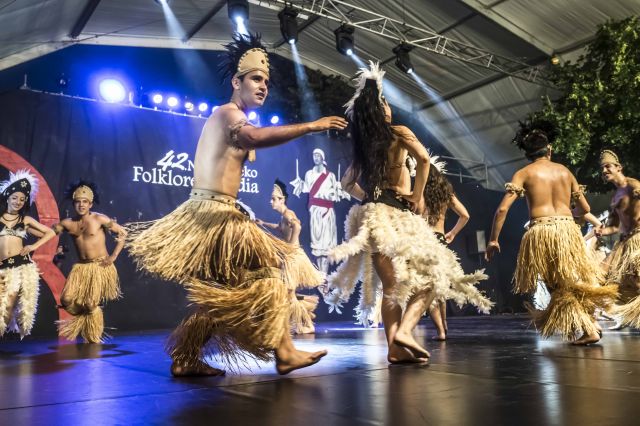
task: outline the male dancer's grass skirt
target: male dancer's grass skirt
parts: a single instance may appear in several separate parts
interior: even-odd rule
[[[305,308],[297,303],[294,292],[299,285],[316,286],[322,283],[323,277],[305,256],[300,256],[298,249],[264,232],[237,207],[233,198],[208,191],[194,188],[189,199],[168,215],[156,221],[139,225],[130,234],[129,251],[140,268],[164,279],[176,281],[184,285],[188,293],[188,298],[197,308],[195,312],[185,318],[171,336],[168,349],[174,361],[185,364],[196,362],[209,355],[221,358],[232,368],[239,363],[245,363],[247,357],[265,361],[273,359],[273,350],[279,346],[285,334],[297,326]]]
[[[355,317],[364,326],[376,325],[379,319],[379,311],[382,298],[382,284],[372,264],[372,254],[380,253],[391,259],[397,285],[390,297],[404,309],[411,296],[433,290],[436,299],[451,299],[460,305],[470,303],[478,307],[479,311],[488,313],[493,304],[474,285],[487,278],[482,270],[469,274],[464,274],[455,254],[439,242],[433,231],[422,217],[405,210],[391,199],[388,205],[381,202],[373,202],[352,207],[345,222],[345,233],[347,241],[331,250],[329,258],[333,262],[342,262],[328,280],[332,293],[325,297],[325,302],[336,307],[348,301],[358,282],[362,282],[360,298]],[[391,192],[381,198],[395,196]]]
[[[583,238],[572,217],[564,216],[539,217],[530,221],[529,228],[522,238],[516,266],[514,292],[524,294],[535,294],[538,280],[545,282],[551,296],[548,306],[543,310],[530,309],[534,324],[540,333],[545,338],[557,333],[567,340],[579,333],[594,334],[598,331],[592,319],[596,308],[606,309],[617,298],[617,285],[601,286],[605,279],[598,265],[588,256]]]
[[[33,326],[36,312],[39,292],[39,272],[36,265],[28,255],[24,256],[16,255],[0,261],[0,337],[8,330],[19,333],[22,338],[29,335]],[[17,301],[9,317],[10,321],[6,322],[5,314],[7,310],[9,301],[15,295],[17,295]]]
[[[629,325],[635,328],[640,328],[640,227],[623,236],[615,246],[611,254],[611,258],[607,280],[619,284],[620,294],[619,305],[614,308],[611,312],[617,315],[621,325]]]
[[[76,339],[79,335],[86,341],[90,343],[99,343],[103,341],[104,321],[102,309],[99,305],[117,299],[121,297],[118,275],[115,266],[111,264],[107,266],[102,266],[103,257],[91,260],[82,261],[74,265],[67,278],[61,298],[62,304],[66,311],[73,315],[71,319],[58,322],[59,335],[71,340]]]

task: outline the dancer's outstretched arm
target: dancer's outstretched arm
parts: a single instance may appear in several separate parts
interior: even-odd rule
[[[255,127],[251,125],[245,125],[240,128],[237,135],[237,141],[240,146],[245,149],[250,150],[275,146],[280,145],[309,133],[332,129],[341,130],[347,127],[347,122],[344,118],[335,116],[321,118],[312,122],[303,123],[279,126],[260,127]],[[226,110],[224,120],[230,129],[247,120],[246,114],[240,110]]]

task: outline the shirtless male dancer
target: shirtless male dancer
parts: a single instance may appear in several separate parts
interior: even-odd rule
[[[247,357],[264,361],[275,360],[278,373],[283,374],[318,362],[327,351],[306,352],[295,349],[290,333],[291,322],[290,291],[301,283],[322,284],[322,277],[310,261],[297,255],[296,248],[264,232],[237,207],[236,199],[240,186],[244,162],[255,158],[255,149],[280,145],[309,133],[331,129],[344,129],[348,123],[342,117],[327,117],[308,123],[258,128],[248,124],[247,113],[262,106],[268,95],[270,73],[268,56],[258,37],[235,34],[232,43],[228,44],[225,68],[231,79],[233,93],[230,102],[217,109],[206,122],[196,149],[193,188],[189,199],[170,214],[133,233],[129,249],[138,266],[166,280],[178,281],[186,287],[189,298],[196,308],[173,333],[168,348],[173,361],[171,371],[174,376],[199,375],[222,375],[223,371],[209,366],[204,360],[207,355],[222,358],[230,368],[243,364]]]
[[[619,306],[614,309],[618,322],[612,329],[618,329],[628,325],[640,329],[640,181],[627,177],[623,173],[622,166],[616,154],[608,149],[601,153],[600,162],[604,180],[615,185],[616,189],[610,204],[610,213],[608,226],[596,231],[596,235],[609,235],[620,232],[620,240],[614,248],[608,259],[608,269],[607,280],[619,284],[620,293]]]
[[[282,216],[278,223],[270,223],[257,219],[256,223],[260,226],[276,231],[280,238],[297,248],[300,256],[306,257],[306,254],[300,245],[300,241],[301,223],[293,210],[289,209],[287,205],[288,195],[285,184],[276,178],[270,202],[272,208]],[[297,320],[293,321],[296,325],[293,329],[294,333],[299,334],[311,334],[315,332],[315,327],[313,323],[315,317],[314,310],[317,308],[319,297],[310,295],[298,294],[291,290],[292,304],[299,305]],[[301,283],[301,288],[308,287],[303,283]]]
[[[103,339],[104,323],[101,305],[106,302],[117,299],[121,296],[118,277],[114,263],[125,244],[126,233],[125,229],[103,214],[91,211],[94,204],[100,202],[95,184],[81,180],[69,185],[65,192],[65,197],[72,200],[76,214],[74,217],[65,219],[54,226],[54,231],[58,234],[65,232],[72,236],[79,261],[73,267],[67,278],[61,297],[62,307],[74,317],[69,320],[59,321],[59,335],[73,341],[80,334],[87,343],[100,343]],[[116,246],[111,254],[108,253],[106,242],[106,233],[115,235]]]
[[[576,207],[584,215],[591,210],[575,177],[565,166],[551,161],[551,142],[544,130],[534,129],[518,136],[515,141],[532,163],[515,172],[511,182],[505,185],[507,191],[495,214],[490,239],[485,256],[488,261],[501,250],[498,240],[508,211],[517,198],[526,197],[529,209],[530,225],[521,242],[515,274],[514,292],[532,294],[536,291],[538,278],[541,278],[548,288],[552,298],[544,310],[531,310],[534,323],[543,337],[548,337],[558,331],[564,339],[571,339],[581,331],[583,336],[572,342],[576,345],[584,345],[598,342],[601,337],[601,329],[594,317],[595,309],[607,306],[617,295],[617,286],[601,286],[603,279],[602,273],[589,257],[579,228],[574,221],[571,208],[571,199],[575,201]]]

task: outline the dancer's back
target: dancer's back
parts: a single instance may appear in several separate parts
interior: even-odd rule
[[[555,163],[544,157],[535,161],[516,172],[511,183],[524,189],[531,219],[548,216],[572,216],[571,207],[571,193],[580,191],[577,181],[571,172],[563,165]]]

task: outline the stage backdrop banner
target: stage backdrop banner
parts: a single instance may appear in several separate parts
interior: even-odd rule
[[[101,202],[92,209],[114,218],[120,223],[152,220],[166,215],[187,199],[192,184],[194,153],[205,119],[201,118],[22,90],[0,94],[0,145],[29,161],[46,180],[58,204],[61,219],[75,214],[71,202],[62,198],[65,185],[80,178],[94,181],[99,187]],[[306,172],[314,167],[313,150],[322,149],[328,170],[339,180],[348,165],[348,146],[323,133],[304,137],[283,146],[257,151],[257,161],[245,163],[239,199],[253,209],[258,218],[273,223],[280,219],[268,204],[276,177],[288,184],[289,207],[295,211],[303,224],[301,242],[307,253],[311,256],[309,224],[308,194],[293,195],[294,187],[291,183],[298,177],[304,181]],[[124,251],[116,263],[122,284],[124,298],[108,305],[105,310],[105,326],[123,330],[132,330],[171,327],[176,325],[187,309],[183,289],[174,284],[162,282],[136,271],[130,259]],[[42,282],[41,300],[34,334],[51,334],[55,332],[53,322],[57,317],[53,295]],[[342,241],[344,219],[352,201],[344,199],[335,203],[338,242]],[[64,235],[59,242],[70,249],[61,268],[66,275],[76,260],[72,240]],[[336,320],[350,318],[351,312],[347,310],[344,318],[328,314],[325,306],[321,304],[318,309],[318,320]],[[5,179],[8,173],[6,169],[0,169],[0,179]]]

